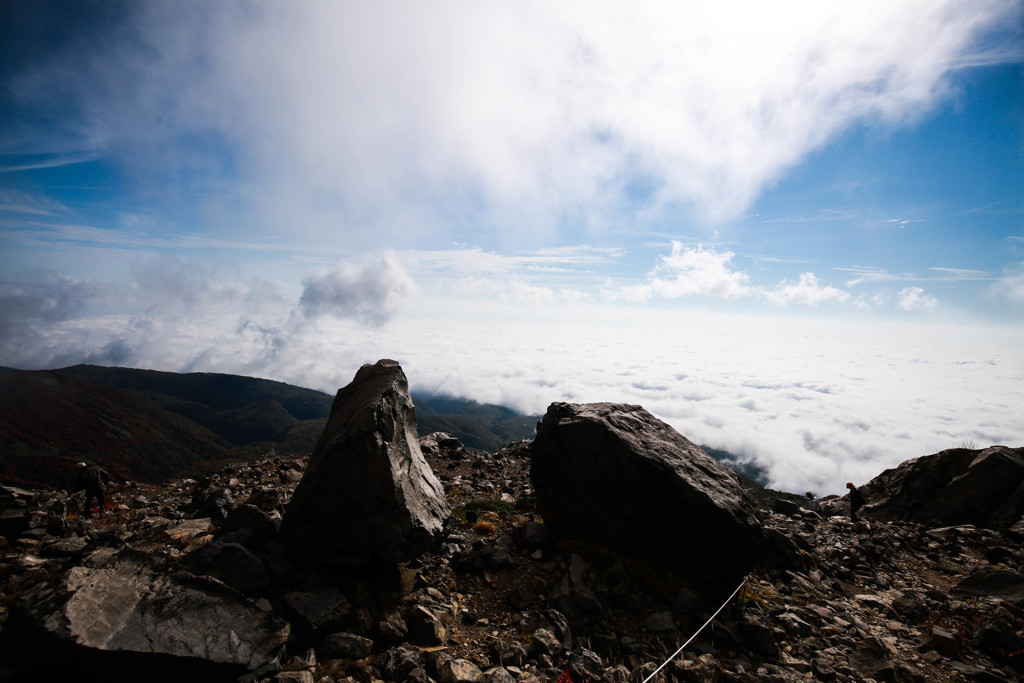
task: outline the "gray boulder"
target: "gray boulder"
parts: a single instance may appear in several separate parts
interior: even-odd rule
[[[381,654],[377,659],[376,665],[387,681],[401,681],[406,680],[410,672],[423,667],[423,662],[417,651],[407,647],[399,646],[390,649]]]
[[[441,683],[483,683],[484,679],[484,674],[475,664],[465,659],[448,659],[439,666],[438,676]]]
[[[909,460],[877,476],[862,489],[870,504],[861,510],[864,518],[882,520],[901,520],[948,525],[972,524],[992,528],[1007,528],[1019,520],[1024,512],[1024,449],[994,446],[984,450],[954,449]]]
[[[754,503],[741,487],[738,476],[641,406],[606,403],[584,404],[553,403],[538,425],[536,437],[531,446],[531,474],[539,508],[556,534],[619,548],[626,553],[667,564],[697,582],[717,586],[736,583],[770,552],[770,543],[755,512]]]
[[[423,457],[418,443],[413,402],[409,396],[407,379],[397,361],[382,360],[373,365],[362,366],[351,383],[339,391],[333,403],[330,418],[288,508],[280,530],[280,538],[297,562],[323,564],[345,569],[357,569],[381,563],[391,563],[412,557],[435,542],[450,511],[442,486]]]
[[[159,669],[175,663],[187,664],[189,672],[216,671],[240,675],[275,663],[289,635],[290,627],[223,585],[179,571],[172,573],[155,570],[150,557],[136,551],[101,548],[67,571],[28,589],[18,600],[6,628],[27,638],[10,652],[28,653],[39,648],[59,647],[63,655],[60,662],[42,660],[43,668],[63,666],[73,670],[77,662],[96,661],[101,651],[109,671]],[[41,662],[35,661],[32,668],[37,671]]]

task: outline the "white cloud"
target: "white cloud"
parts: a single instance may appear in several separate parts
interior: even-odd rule
[[[814,273],[804,272],[796,283],[784,280],[773,286],[751,285],[749,274],[733,266],[735,255],[732,251],[720,251],[702,247],[690,248],[677,241],[673,241],[671,255],[660,257],[658,264],[648,275],[648,280],[645,284],[620,286],[610,283],[604,287],[605,296],[612,300],[620,299],[636,302],[645,302],[655,297],[672,299],[695,296],[704,296],[725,299],[762,299],[776,306],[795,304],[814,306],[831,303],[846,304],[852,299],[849,293],[834,286],[821,283]],[[856,307],[863,308],[863,301],[855,303]]]
[[[12,80],[17,96],[44,106],[57,103],[74,114],[61,133],[86,151],[117,155],[156,191],[169,178],[190,177],[213,187],[226,175],[240,174],[253,222],[314,240],[343,231],[349,239],[376,243],[394,233],[422,237],[492,232],[513,243],[556,232],[566,216],[594,231],[616,225],[624,212],[641,221],[675,214],[682,206],[709,223],[735,218],[767,186],[850,127],[864,123],[898,126],[920,118],[946,96],[949,71],[981,54],[992,60],[992,46],[975,46],[977,37],[1020,14],[1014,0],[827,3],[805,1],[692,3],[537,2],[327,3],[296,1],[282,4],[198,3],[173,8],[157,1],[135,6],[123,26],[103,39],[75,41],[73,53],[53,55],[47,66]]]
[[[999,279],[993,288],[995,294],[1004,298],[1011,303],[1017,305],[1024,305],[1024,262],[1019,262],[1021,263],[1008,267],[1004,273],[1003,277]]]
[[[20,338],[25,327],[38,323],[52,323],[70,319],[80,314],[90,306],[101,302],[112,294],[112,287],[103,284],[59,274],[50,274],[43,282],[18,284],[0,281],[0,336],[1,348],[10,345],[13,338]]]
[[[331,272],[320,271],[303,280],[303,290],[298,306],[307,318],[330,316],[355,319],[371,325],[382,325],[392,318],[401,306],[416,290],[415,284],[402,265],[391,255],[385,254],[376,262],[359,266],[346,263]]]
[[[746,296],[751,292],[748,286],[749,277],[745,273],[735,270],[731,264],[735,254],[729,251],[721,252],[703,247],[687,248],[680,242],[673,241],[670,255],[659,257],[659,262],[651,272],[648,282],[644,284],[608,290],[611,296],[618,296],[630,301],[646,301],[652,297],[673,298],[692,296],[711,296],[719,298],[734,298]]]
[[[910,311],[935,308],[939,304],[938,299],[925,293],[923,289],[919,287],[909,287],[901,290],[898,294],[899,299],[897,305],[901,309],[905,311]]]
[[[802,273],[798,283],[793,283],[783,280],[774,290],[764,291],[764,296],[773,303],[780,305],[785,305],[793,303],[815,306],[826,303],[847,303],[850,299],[850,294],[831,285],[822,285],[813,273]]]

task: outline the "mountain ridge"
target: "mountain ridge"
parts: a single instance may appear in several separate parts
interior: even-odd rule
[[[107,467],[116,478],[154,482],[206,475],[230,461],[251,460],[268,453],[309,454],[321,434],[334,398],[330,394],[273,380],[220,373],[182,373],[81,364],[52,370],[24,370],[2,367],[0,375],[0,481],[16,485],[65,486],[71,482],[73,463],[83,459]],[[521,416],[506,407],[428,393],[414,396],[418,426],[423,434],[439,431],[451,432],[470,448],[493,452],[514,441],[532,436],[538,416]],[[139,442],[113,439],[106,415],[116,415],[130,433],[132,424],[147,432],[149,441]],[[192,445],[179,454],[178,439]]]

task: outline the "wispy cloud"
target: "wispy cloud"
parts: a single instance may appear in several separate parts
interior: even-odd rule
[[[214,185],[226,175],[238,177],[254,224],[284,226],[315,241],[342,231],[351,239],[380,243],[394,234],[454,237],[471,230],[514,243],[564,235],[568,225],[597,232],[616,229],[625,215],[641,230],[683,209],[703,223],[718,223],[738,218],[760,192],[852,126],[864,123],[893,127],[917,120],[945,98],[951,68],[1001,58],[998,46],[978,42],[991,28],[1019,14],[1013,0],[938,1],[921,4],[871,2],[848,6],[814,2],[689,4],[647,3],[626,10],[617,3],[489,3],[471,8],[459,3],[422,5],[383,1],[368,7],[299,1],[240,8],[234,3],[197,4],[173,10],[160,2],[133,4],[119,31],[100,40],[75,41],[73,54],[58,54],[11,82],[24,101],[70,113],[60,132],[89,151],[33,164],[76,163],[95,153],[109,154],[153,187],[167,177],[189,176]]]
[[[932,279],[938,279],[944,281],[964,281],[985,280],[992,279],[991,272],[972,269],[955,268],[945,267],[932,267],[928,269],[940,275]]]
[[[98,155],[95,151],[86,153],[68,154],[44,155],[38,158],[31,158],[38,155],[0,155],[0,173],[8,173],[55,168],[89,162],[95,160]]]
[[[16,190],[0,190],[0,214],[13,214],[39,216],[54,216],[68,213],[68,209],[64,204],[49,197],[35,193],[29,193]]]
[[[623,255],[624,250],[620,248],[602,248],[582,245],[540,249],[521,253],[500,253],[477,247],[464,247],[456,245],[452,250],[408,250],[402,252],[402,258],[411,265],[438,271],[446,270],[464,274],[477,273],[505,273],[524,270],[546,270],[571,269],[613,263]]]
[[[864,282],[879,281],[891,281],[903,279],[917,279],[910,275],[895,275],[890,273],[884,269],[871,266],[854,266],[852,267],[837,267],[836,270],[855,274],[857,277],[847,281],[847,286],[852,286],[860,284]]]
[[[587,301],[592,298],[589,293],[576,288],[547,286],[529,282],[518,276],[500,279],[475,278],[464,278],[453,283],[451,293],[468,298],[474,298],[482,296],[493,296],[500,301],[520,304],[547,305],[558,303]]]
[[[853,220],[859,218],[855,212],[832,209],[822,209],[815,213],[804,215],[800,215],[769,217],[758,217],[758,219],[750,222],[769,224],[789,224],[846,221]]]
[[[895,218],[891,218],[893,219],[888,219],[887,223],[893,224],[897,224],[900,228],[904,228],[908,225],[915,223],[927,222],[927,219],[917,219]]]
[[[994,278],[990,272],[981,270],[935,266],[927,269],[931,274],[921,275],[914,273],[891,273],[884,269],[870,266],[854,266],[852,267],[837,267],[836,270],[854,274],[858,276],[846,282],[847,286],[853,286],[868,282],[956,282],[988,280]]]
[[[227,235],[208,235],[176,230],[175,226],[164,223],[145,225],[144,221],[132,220],[132,214],[121,215],[119,223],[113,226],[71,222],[69,213],[62,204],[33,195],[32,202],[17,204],[12,196],[8,198],[12,203],[7,206],[0,203],[0,212],[7,210],[11,217],[0,216],[0,239],[17,246],[32,245],[84,245],[119,249],[160,250],[227,251],[264,252],[278,256],[285,254],[298,256],[339,257],[352,252],[340,245],[316,245],[284,242],[279,236],[269,235],[261,241],[256,236],[238,238]]]

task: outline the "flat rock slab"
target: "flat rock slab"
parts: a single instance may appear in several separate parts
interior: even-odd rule
[[[957,594],[1008,601],[1020,605],[1024,604],[1024,574],[1008,569],[981,568],[975,571],[956,585],[952,587],[951,592]]]
[[[181,572],[171,574],[154,571],[148,556],[138,552],[102,549],[86,559],[84,563],[48,581],[41,582],[23,594],[15,605],[18,612],[31,623],[60,641],[89,649],[111,652],[147,653],[202,660],[218,664],[237,665],[240,669],[254,670],[272,660],[289,637],[289,626],[222,585]]]

